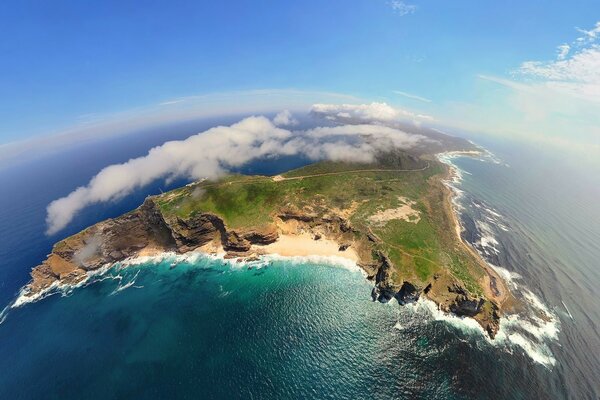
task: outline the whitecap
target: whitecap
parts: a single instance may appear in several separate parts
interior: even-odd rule
[[[225,253],[211,254],[195,251],[182,254],[171,252],[164,252],[150,256],[141,256],[131,257],[115,263],[107,263],[98,269],[87,272],[85,278],[75,284],[67,284],[56,281],[40,292],[33,294],[28,286],[21,288],[14,301],[7,306],[4,311],[0,312],[0,323],[5,319],[9,309],[20,307],[27,304],[36,302],[54,294],[60,294],[68,297],[75,289],[108,279],[122,279],[122,275],[107,275],[108,271],[112,269],[118,271],[125,268],[147,264],[159,264],[163,262],[168,262],[173,264],[186,263],[195,264],[202,259],[218,261],[232,269],[241,269],[250,266],[260,268],[269,265],[274,261],[278,260],[297,265],[310,263],[315,264],[340,267],[356,272],[360,271],[366,278],[366,272],[353,261],[339,256],[282,256],[277,254],[261,255],[258,260],[228,259],[224,258]],[[111,295],[134,286],[137,274],[131,281],[123,285],[119,285]]]
[[[134,286],[140,271],[138,270],[132,279],[128,282],[124,284],[119,283],[117,287],[113,290],[110,295],[114,295],[124,290],[132,287],[137,288],[143,288],[143,286]],[[122,275],[118,275],[114,277],[119,280],[121,282],[123,279]]]

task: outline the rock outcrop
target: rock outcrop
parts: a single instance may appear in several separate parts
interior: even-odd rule
[[[219,216],[211,213],[196,213],[185,219],[171,215],[165,217],[153,198],[149,198],[137,209],[119,217],[101,222],[79,233],[57,243],[45,261],[31,271],[32,280],[28,286],[29,294],[33,295],[60,284],[75,284],[85,279],[88,273],[105,265],[143,254],[151,250],[184,253],[195,250],[211,242],[220,245],[230,258],[256,258],[255,254],[251,252],[253,245],[266,245],[277,241],[279,234],[275,224],[249,229],[229,229]],[[397,276],[398,271],[385,253],[376,249],[381,240],[369,230],[362,232],[353,228],[348,220],[339,216],[288,209],[274,216],[281,221],[291,221],[302,229],[311,232],[315,240],[322,237],[337,241],[341,252],[351,247],[360,257],[359,264],[374,282],[372,297],[374,301],[387,302],[395,298],[401,305],[413,302],[424,296],[434,301],[441,310],[477,320],[493,338],[499,329],[499,310],[496,304],[484,298],[471,295],[464,286],[449,274],[437,274],[423,286]]]

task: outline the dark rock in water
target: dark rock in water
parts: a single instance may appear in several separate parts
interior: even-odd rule
[[[496,303],[492,302],[491,301],[492,311],[491,317],[486,327],[486,330],[491,338],[493,339],[496,335],[500,328],[500,314],[499,309]]]
[[[483,298],[478,299],[470,297],[466,295],[459,295],[456,299],[450,306],[450,311],[459,316],[466,316],[473,317],[479,313],[485,301]]]
[[[394,291],[390,289],[381,287],[376,285],[373,289],[371,293],[371,296],[373,301],[378,301],[382,303],[386,303],[390,301],[394,296]]]
[[[372,301],[376,301],[378,296],[378,290],[377,286],[374,286],[371,292],[371,295]]]
[[[395,294],[395,296],[399,303],[404,305],[408,303],[415,302],[419,299],[421,290],[418,287],[407,281],[405,281],[402,286],[400,290]]]

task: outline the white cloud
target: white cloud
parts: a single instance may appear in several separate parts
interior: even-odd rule
[[[584,34],[570,42],[558,46],[555,59],[548,60],[532,60],[523,62],[513,74],[512,79],[482,75],[478,78],[501,85],[504,89],[483,92],[477,102],[449,104],[446,108],[446,121],[451,124],[472,130],[479,130],[541,144],[562,152],[569,151],[576,155],[578,161],[588,160],[597,165],[600,157],[600,46],[597,42],[600,38],[600,21],[591,30],[578,30]]]
[[[402,1],[398,0],[394,0],[390,2],[389,3],[389,4],[394,11],[401,16],[414,13],[417,9],[417,5],[408,4]]]
[[[280,112],[273,118],[273,122],[278,126],[294,126],[298,124],[298,121],[293,117],[292,113],[288,110],[284,110]]]
[[[15,162],[71,147],[76,144],[96,139],[128,134],[146,129],[152,129],[158,126],[207,118],[226,116],[249,115],[256,113],[268,113],[284,108],[294,111],[304,111],[317,102],[337,102],[360,101],[357,97],[338,93],[318,91],[304,91],[293,89],[260,89],[254,90],[201,94],[201,95],[169,99],[159,104],[151,105],[111,114],[86,114],[74,121],[75,125],[58,131],[46,131],[22,141],[0,144],[0,169]]]
[[[311,109],[311,112],[318,114],[327,115],[334,117],[349,118],[354,118],[366,121],[390,121],[399,118],[399,112],[395,109],[385,103],[378,103],[374,102],[369,104],[314,104]]]
[[[371,123],[376,122],[388,122],[403,119],[409,119],[416,123],[423,119],[432,119],[432,117],[421,114],[416,114],[406,110],[395,108],[385,103],[380,103],[375,102],[368,104],[316,104],[311,107],[311,112],[331,120],[343,122],[349,120]]]
[[[596,40],[596,39],[600,37],[600,21],[598,21],[592,29],[588,30],[577,28],[576,27],[577,31],[583,34],[583,36],[576,39],[576,42],[581,43],[588,42],[592,42]]]
[[[576,29],[584,35],[577,38],[571,45],[565,44],[558,46],[557,59],[549,61],[525,61],[517,71],[519,75],[530,79],[532,84],[549,89],[559,95],[565,95],[593,102],[600,102],[600,45],[594,43],[600,36],[600,20],[591,30]]]
[[[304,132],[294,132],[278,127],[265,117],[250,117],[230,126],[218,126],[183,140],[167,142],[150,150],[147,155],[104,168],[84,186],[78,188],[66,196],[50,203],[47,208],[47,234],[53,234],[66,227],[78,212],[92,204],[117,200],[158,179],[171,179],[179,177],[215,179],[225,174],[232,168],[239,167],[254,159],[277,156],[302,154],[312,159],[348,160],[366,162],[371,161],[376,151],[397,148],[407,149],[426,139],[418,135],[411,135],[396,129],[373,125],[352,125],[312,129]]]
[[[557,49],[558,55],[557,56],[558,60],[564,60],[570,52],[571,46],[567,44],[563,44],[557,47]]]
[[[537,61],[528,61],[523,63],[519,69],[519,73],[524,76],[533,79],[535,83],[540,83],[560,94],[567,95],[594,102],[600,102],[600,46],[596,45],[591,45],[572,54],[572,55],[549,62]]]

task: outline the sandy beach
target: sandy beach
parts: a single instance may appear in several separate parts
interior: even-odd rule
[[[332,240],[323,238],[316,240],[308,233],[304,232],[296,234],[281,234],[276,242],[266,245],[253,245],[251,251],[261,254],[277,254],[283,256],[334,256],[348,259],[354,262],[358,262],[358,256],[355,251],[351,247],[343,251],[339,251],[339,244]]]

